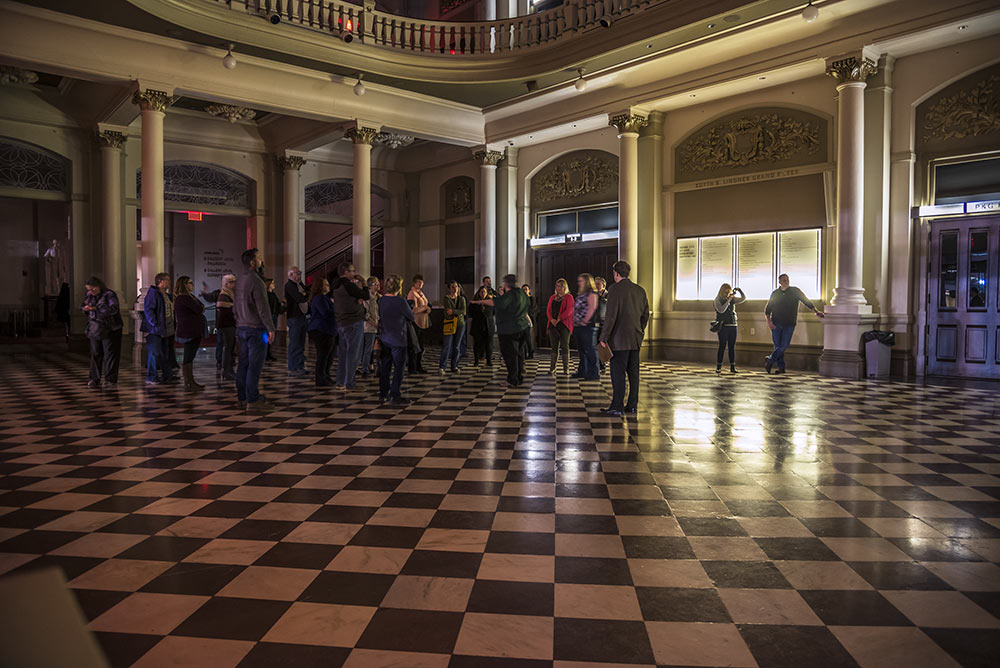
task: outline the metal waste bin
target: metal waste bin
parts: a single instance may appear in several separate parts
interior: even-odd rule
[[[863,334],[862,339],[864,343],[867,371],[867,377],[886,377],[890,375],[891,353],[891,348],[894,344],[894,332],[872,330]]]

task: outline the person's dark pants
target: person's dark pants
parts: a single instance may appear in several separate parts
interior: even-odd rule
[[[561,322],[554,326],[550,324],[547,330],[551,351],[551,356],[550,369],[555,370],[559,352],[561,350],[563,354],[563,369],[567,372],[570,352],[569,348],[570,330]]]
[[[315,368],[315,381],[317,385],[332,385],[333,381],[330,374],[330,369],[333,357],[334,349],[334,338],[328,333],[317,330],[309,331],[309,337],[315,348],[316,355]]]
[[[183,343],[183,349],[182,364],[186,365],[191,363],[192,365],[200,346],[201,337],[196,337]]]
[[[790,345],[795,327],[794,326],[777,326],[772,331],[773,351],[769,357],[770,364],[781,370],[785,370],[785,361],[784,356],[786,351]]]
[[[524,374],[524,340],[528,335],[528,328],[514,334],[499,334],[499,346],[507,371],[507,381],[510,385],[517,386],[522,385]]]
[[[91,359],[89,379],[95,383],[100,383],[102,374],[106,383],[116,383],[118,378],[122,335],[122,330],[115,330],[105,339],[90,339],[90,355]]]
[[[729,361],[731,366],[735,366],[735,344],[739,327],[723,325],[718,332],[719,345],[717,355],[717,366],[721,367],[723,360],[725,350],[728,346]]]
[[[147,363],[147,368],[146,381],[156,381],[158,378],[158,372],[162,371],[164,381],[171,379],[172,369],[167,365],[167,361],[164,354],[166,337],[153,334],[146,334]]]
[[[464,339],[465,331],[465,324],[457,325],[455,333],[450,335],[446,334],[443,337],[439,366],[441,370],[445,370],[448,365],[449,357],[451,358],[451,370],[457,370],[461,355],[461,343]]]
[[[377,334],[373,332],[365,332],[363,336],[362,351],[360,365],[360,375],[365,378],[371,373],[374,344]]]
[[[584,380],[598,380],[600,376],[596,348],[595,329],[593,325],[575,327],[573,333],[576,343],[579,358],[578,377]]]
[[[408,371],[412,373],[419,371],[423,372],[422,361],[422,357],[425,347],[424,343],[426,339],[425,330],[418,327],[414,327],[417,337],[416,346],[412,345],[408,348],[407,363]]]
[[[381,399],[399,399],[401,395],[401,386],[404,370],[407,365],[408,348],[387,346],[383,344],[379,353],[380,357],[379,368],[380,390],[379,395]]]
[[[175,348],[176,348],[175,341],[175,335],[171,335],[166,337],[165,348],[165,353],[167,356],[168,368],[173,369],[181,368],[177,362]]]
[[[613,393],[610,409],[620,411],[629,411],[636,410],[638,402],[639,384],[639,349],[633,350],[614,350],[610,362],[610,371],[612,383]],[[626,376],[629,387],[627,404],[624,401]]]
[[[304,316],[303,317],[289,318],[287,320],[288,347],[287,351],[288,371],[295,372],[304,370],[305,366],[305,345],[308,322]]]
[[[485,360],[488,364],[492,364],[492,336],[488,334],[473,335],[473,344],[474,360],[477,365],[480,360]]]
[[[253,404],[261,399],[259,391],[259,379],[264,366],[267,343],[267,328],[241,327],[236,327],[236,336],[241,350],[236,375],[236,383],[238,400]]]
[[[524,352],[525,359],[532,359],[534,354],[534,343],[535,331],[533,326],[528,329],[527,336],[525,337]]]
[[[221,338],[222,342],[222,349],[221,358],[223,373],[227,377],[233,375],[233,369],[235,353],[236,331],[236,327],[224,327],[217,329],[217,337]],[[218,343],[217,345],[217,361],[219,361]]]
[[[337,327],[339,338],[337,356],[336,384],[349,388],[354,387],[356,375],[361,356],[364,333],[364,321],[353,323]]]

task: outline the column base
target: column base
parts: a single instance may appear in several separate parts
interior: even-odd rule
[[[827,307],[824,322],[824,346],[819,361],[819,371],[821,375],[841,378],[860,379],[865,377],[865,362],[862,354],[861,339],[862,333],[873,328],[879,317],[871,313],[871,307],[866,305],[840,305]]]

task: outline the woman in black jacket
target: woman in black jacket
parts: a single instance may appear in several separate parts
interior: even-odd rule
[[[86,331],[90,344],[90,356],[91,360],[88,387],[95,388],[101,386],[101,377],[103,372],[105,387],[117,387],[123,326],[118,299],[116,293],[108,289],[100,278],[92,277],[85,282],[86,294],[82,308],[88,319]]]
[[[493,307],[475,303],[475,301],[471,301],[468,306],[469,332],[473,339],[474,365],[478,365],[481,359],[485,359],[486,366],[492,366],[492,333],[490,329],[490,321],[493,317]],[[489,295],[485,286],[481,286],[475,296],[475,300],[487,299]]]
[[[744,302],[746,298],[742,290],[738,287],[734,289],[727,283],[723,283],[714,302],[714,306],[716,313],[716,319],[719,324],[718,332],[719,344],[717,355],[717,363],[716,374],[721,373],[724,350],[728,347],[731,372],[736,373],[734,350],[738,328],[735,306]]]
[[[176,282],[174,292],[175,340],[183,345],[183,355],[181,367],[185,392],[195,392],[203,390],[204,386],[197,383],[194,378],[193,371],[193,361],[197,354],[205,328],[204,305],[194,294],[194,282],[189,276],[180,276]]]
[[[275,283],[274,279],[266,279],[269,308],[272,316],[272,321],[276,326],[280,315],[285,311],[284,306],[281,300],[275,292]],[[276,361],[276,359],[272,354],[272,343],[269,339],[267,346],[266,353],[266,361]]]

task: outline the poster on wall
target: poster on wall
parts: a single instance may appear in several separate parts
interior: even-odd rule
[[[819,298],[820,294],[821,278],[820,274],[821,260],[820,230],[816,229],[778,232],[779,257],[778,274],[788,274],[792,285],[798,286],[810,299]]]
[[[735,238],[731,236],[701,238],[700,284],[699,299],[710,300],[715,298],[722,283],[728,283],[732,286],[734,271],[734,252]]]
[[[775,235],[771,233],[744,234],[737,237],[737,262],[738,272],[737,285],[741,288],[748,299],[767,299],[774,286]]]
[[[235,225],[200,223],[195,227],[194,240],[194,277],[197,293],[211,292],[220,288],[222,276],[229,273],[238,274],[239,258],[245,246],[245,237],[233,233]]]
[[[698,239],[677,239],[677,273],[676,300],[690,300],[697,299],[698,293]]]

